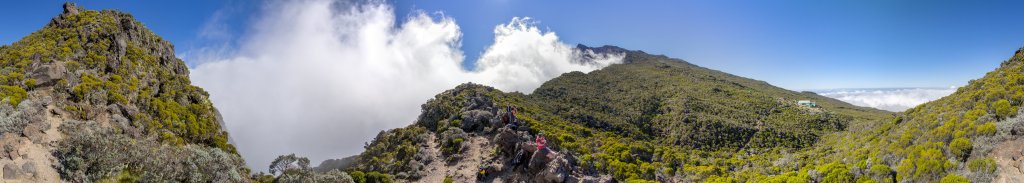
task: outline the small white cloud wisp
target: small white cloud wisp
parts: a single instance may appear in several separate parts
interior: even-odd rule
[[[947,96],[956,91],[954,86],[949,88],[885,88],[863,89],[838,89],[822,91],[818,94],[828,97],[833,98],[859,106],[869,107],[896,112],[900,112],[918,105]]]
[[[199,57],[191,73],[192,80],[209,92],[212,100],[224,117],[227,129],[248,164],[258,171],[278,155],[296,153],[316,161],[356,154],[363,150],[363,145],[382,130],[407,126],[413,122],[420,111],[420,105],[438,93],[465,82],[474,82],[492,86],[505,91],[531,92],[545,81],[572,70],[587,72],[620,62],[624,55],[598,55],[596,60],[586,62],[580,61],[581,55],[595,53],[579,51],[560,41],[554,32],[540,30],[527,18],[513,18],[511,22],[495,27],[495,42],[483,52],[474,69],[468,70],[461,66],[464,56],[460,48],[461,30],[452,18],[443,16],[435,18],[421,12],[401,21],[397,20],[391,5],[382,2],[354,3],[337,0],[309,0],[304,1],[268,2],[247,33],[241,36],[237,48],[230,52],[218,51],[219,55]]]

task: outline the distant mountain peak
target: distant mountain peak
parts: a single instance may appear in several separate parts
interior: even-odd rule
[[[599,47],[591,47],[581,44],[577,44],[576,49],[583,51],[588,51],[586,50],[592,51],[599,54],[606,53],[619,54],[628,52],[632,51],[616,46],[610,45],[606,45]]]

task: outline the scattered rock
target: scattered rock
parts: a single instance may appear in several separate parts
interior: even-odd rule
[[[45,130],[49,128],[49,124],[44,122],[40,123],[34,123],[27,125],[23,132],[23,134],[27,137],[33,142],[38,143],[42,143],[44,139],[45,135],[44,130]]]
[[[1017,169],[1018,167],[1019,172],[1024,173],[1024,161],[1017,161],[1016,163],[1017,165]]]
[[[18,178],[18,174],[19,174],[17,167],[12,164],[6,164],[3,168],[3,175],[4,179],[14,179]]]
[[[22,167],[21,171],[25,173],[27,175],[32,175],[36,174],[36,167],[34,162],[26,162],[26,163],[22,165]]]

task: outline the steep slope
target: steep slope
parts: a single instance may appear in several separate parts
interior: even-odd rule
[[[248,171],[224,132],[206,92],[190,84],[187,66],[174,55],[173,46],[149,30],[129,14],[108,10],[99,11],[85,10],[72,4],[65,4],[63,12],[43,28],[10,45],[0,46],[0,96],[6,102],[0,105],[0,135],[4,150],[0,159],[4,181],[51,182],[59,181],[86,182],[105,180],[131,181],[136,180],[165,180],[189,182],[247,182]]]
[[[832,153],[819,159],[820,162],[833,161],[837,165],[845,166],[851,172],[865,172],[861,175],[850,174],[859,179],[867,178],[882,182],[895,181],[929,182],[959,179],[975,182],[990,182],[997,176],[1020,176],[1020,164],[1022,145],[1018,139],[1024,134],[1024,119],[1017,117],[1024,93],[1024,50],[1018,50],[1010,59],[1003,62],[998,68],[979,79],[973,80],[950,95],[915,107],[886,120],[869,123],[828,138],[818,150]],[[1018,173],[1014,174],[997,173],[997,172]],[[1003,165],[997,165],[998,159]]]
[[[624,63],[588,73],[568,73],[545,83],[531,94],[505,93],[486,86],[466,84],[440,94],[422,106],[423,112],[414,125],[380,133],[357,158],[357,163],[348,169],[355,178],[367,172],[390,174],[395,178],[425,182],[437,181],[439,176],[458,181],[521,181],[554,182],[584,180],[610,180],[698,181],[750,173],[760,174],[780,170],[772,167],[775,159],[809,149],[825,136],[858,124],[884,119],[891,114],[880,110],[858,107],[808,92],[795,92],[772,86],[766,83],[700,67],[675,59],[609,46],[593,48],[580,45],[577,49],[598,52],[626,53]],[[537,136],[544,136],[553,155],[535,156]],[[505,119],[509,106],[518,112],[513,121],[523,122],[519,126]],[[797,106],[797,100],[816,100],[818,107]],[[473,174],[461,173],[467,169]]]

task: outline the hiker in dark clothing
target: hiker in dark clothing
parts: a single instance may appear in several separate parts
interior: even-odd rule
[[[507,106],[505,115],[503,116],[505,123],[506,126],[510,129],[517,130],[520,125],[521,127],[521,125],[517,119],[517,109],[513,106]]]

